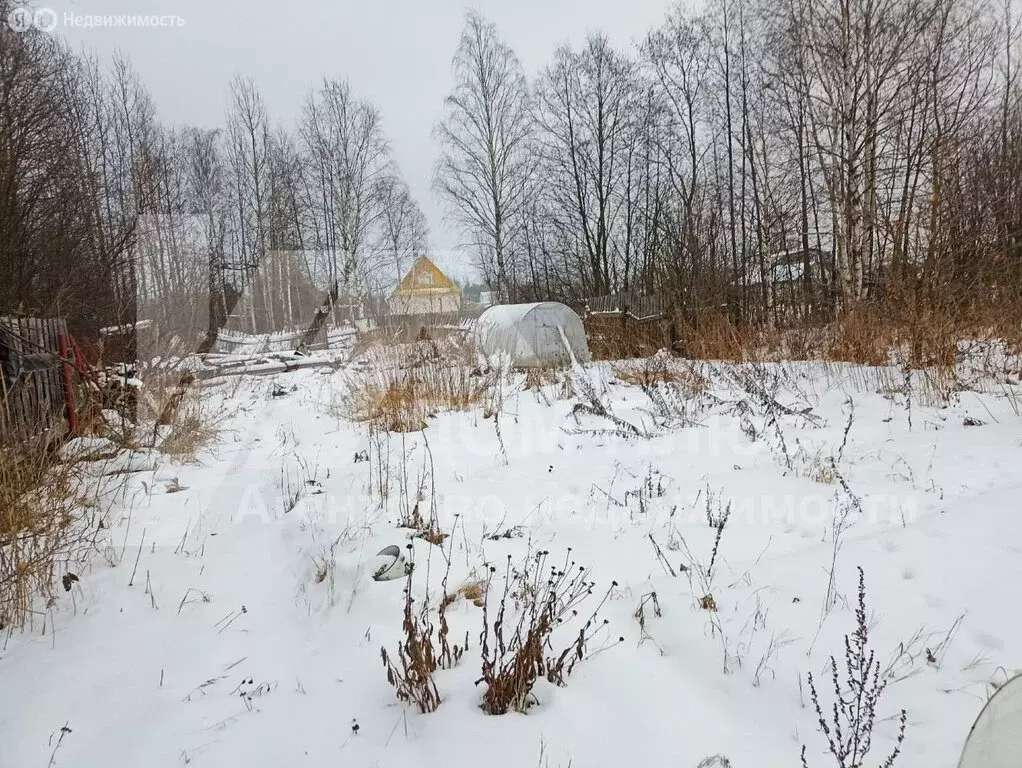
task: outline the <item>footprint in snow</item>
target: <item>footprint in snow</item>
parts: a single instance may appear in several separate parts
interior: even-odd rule
[[[973,633],[973,639],[979,644],[987,648],[995,650],[1003,650],[1003,642],[995,636],[983,631],[977,631]]]

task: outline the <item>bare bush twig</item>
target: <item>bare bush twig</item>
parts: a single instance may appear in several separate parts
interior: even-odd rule
[[[869,631],[866,606],[866,593],[864,571],[859,567],[858,599],[855,613],[857,626],[853,634],[845,636],[845,652],[843,680],[835,657],[829,657],[834,699],[831,708],[825,708],[811,671],[808,676],[811,699],[817,715],[820,728],[826,738],[829,752],[837,768],[862,768],[871,749],[879,701],[887,685],[873,650],[869,645]],[[905,710],[900,710],[899,729],[894,749],[881,764],[881,768],[891,768],[900,753],[905,734],[907,715]],[[801,757],[803,768],[809,768],[804,744]]]

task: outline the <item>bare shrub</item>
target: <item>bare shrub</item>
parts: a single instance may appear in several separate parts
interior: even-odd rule
[[[697,768],[732,768],[732,762],[724,755],[719,754],[705,758],[698,764]]]
[[[570,548],[561,566],[550,564],[548,551],[541,551],[527,557],[520,571],[513,568],[509,556],[499,600],[494,596],[492,578],[497,569],[491,566],[483,601],[482,676],[477,682],[486,684],[481,707],[487,714],[498,715],[513,711],[524,713],[535,701],[532,691],[538,679],[543,678],[557,685],[564,685],[578,662],[585,659],[588,645],[607,624],[607,620],[599,620],[597,614],[609,597],[609,589],[578,630],[573,640],[560,651],[548,654],[554,648],[553,633],[567,620],[578,616],[579,610],[593,594],[594,583],[589,580],[590,571],[570,559]]]
[[[440,412],[469,410],[484,403],[487,393],[493,385],[493,374],[482,375],[468,363],[464,348],[441,347],[436,342],[424,341],[398,348],[380,349],[364,369],[349,375],[345,385],[332,406],[332,414],[395,432],[419,431],[427,427],[427,420]]]
[[[56,598],[58,583],[68,592],[78,579],[77,575],[95,551],[103,520],[115,489],[113,480],[95,476],[84,462],[61,462],[42,444],[5,442],[0,442],[0,626],[26,627],[39,610]]]
[[[881,674],[881,665],[869,643],[869,631],[866,606],[866,592],[863,568],[859,567],[859,574],[855,632],[845,636],[844,669],[840,671],[836,658],[831,655],[829,664],[835,700],[828,709],[823,704],[812,673],[807,674],[810,692],[820,728],[826,737],[829,752],[838,768],[862,768],[871,749],[879,701],[887,685],[887,678]],[[899,729],[894,750],[879,765],[883,768],[891,768],[900,753],[905,734],[907,712],[902,708],[899,718]],[[801,760],[803,768],[808,768],[805,745],[802,746]]]

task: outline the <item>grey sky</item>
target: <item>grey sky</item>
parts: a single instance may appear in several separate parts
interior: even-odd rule
[[[166,122],[221,126],[228,84],[235,73],[251,74],[265,95],[275,121],[293,121],[303,97],[323,76],[348,77],[357,94],[372,99],[381,109],[395,158],[429,220],[433,244],[444,267],[463,274],[457,260],[444,252],[456,245],[456,236],[444,227],[441,207],[431,194],[430,181],[437,150],[430,131],[442,112],[442,102],[451,85],[450,64],[466,8],[474,7],[495,22],[531,76],[549,61],[555,48],[564,41],[578,45],[589,31],[602,30],[619,46],[629,46],[664,16],[672,0],[423,0],[387,0],[383,2],[356,2],[352,0],[299,0],[274,4],[258,0],[37,0],[36,4],[57,11],[60,35],[105,55],[119,49],[126,53],[145,79]],[[64,26],[63,17],[68,10],[78,15],[133,14],[178,15],[185,25],[160,28],[77,28]]]

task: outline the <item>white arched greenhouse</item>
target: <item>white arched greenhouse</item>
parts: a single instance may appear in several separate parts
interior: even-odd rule
[[[488,360],[505,360],[515,367],[549,367],[570,365],[574,361],[585,364],[591,360],[584,328],[578,315],[564,304],[552,302],[493,306],[483,312],[476,322],[475,337],[478,351]]]

